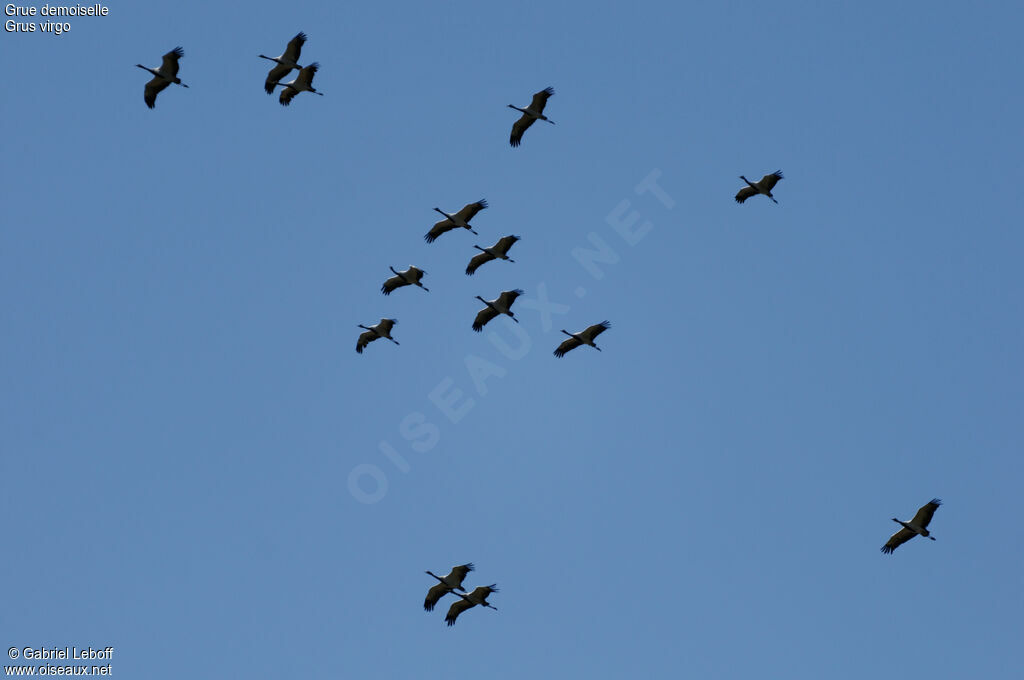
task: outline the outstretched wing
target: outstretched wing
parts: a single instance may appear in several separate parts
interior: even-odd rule
[[[161,68],[159,69],[163,75],[172,80],[176,77],[179,70],[179,58],[184,56],[183,50],[180,46],[163,55]]]
[[[558,357],[562,357],[568,352],[582,345],[582,342],[574,337],[569,337],[559,345],[559,346],[554,352],[554,356]]]
[[[292,70],[291,67],[276,64],[269,72],[265,82],[265,90],[268,94],[272,94],[276,85],[278,84],[280,80]]]
[[[441,235],[455,228],[457,226],[452,221],[446,218],[439,222],[435,223],[428,233],[424,235],[424,238],[427,243],[431,243]]]
[[[465,205],[462,209],[455,214],[455,217],[468,223],[478,212],[488,207],[486,199],[482,199],[476,202]]]
[[[918,534],[906,528],[902,528],[891,536],[885,545],[881,549],[881,553],[890,554],[899,546],[908,541]]]
[[[452,604],[446,616],[445,620],[448,626],[453,626],[457,618],[461,613],[475,606],[474,604],[461,598]]]
[[[301,53],[302,46],[308,38],[304,32],[300,32],[289,42],[282,56],[282,59],[296,63],[298,63]]]
[[[475,569],[473,563],[468,563],[466,564],[460,565],[453,567],[449,575],[454,581],[456,585],[456,588],[464,590],[461,586],[462,583],[467,574]]]
[[[501,293],[497,301],[497,306],[509,309],[516,299],[523,293],[522,288],[509,291],[505,291]]]
[[[424,602],[424,609],[427,611],[432,611],[439,600],[445,595],[451,591],[448,587],[440,583],[439,583],[429,589],[429,590]]]
[[[552,87],[548,87],[543,90],[534,94],[529,108],[539,114],[542,113],[549,98],[554,95],[554,91]]]
[[[395,289],[409,284],[400,276],[393,276],[385,281],[380,291],[385,295],[390,295]]]
[[[514,243],[521,239],[518,236],[511,235],[500,238],[492,249],[498,252],[506,255]]]
[[[392,329],[398,320],[385,318],[380,320],[376,327],[382,335],[390,335]]]
[[[606,321],[590,326],[581,333],[579,335],[592,341],[598,336],[610,327],[610,322]]]
[[[765,175],[757,184],[765,189],[765,190],[770,192],[774,187],[783,177],[781,170],[778,170],[773,173]]]
[[[479,311],[472,326],[473,330],[477,332],[481,332],[484,326],[490,321],[495,318],[499,313],[489,306]]]
[[[280,94],[279,99],[280,104],[284,106],[289,106],[292,100],[299,92],[290,86],[284,86]]]
[[[488,586],[478,586],[467,596],[474,601],[485,601],[488,596],[492,593],[500,592],[495,583]]]
[[[940,499],[935,498],[920,508],[909,523],[917,527],[926,528],[930,522],[937,508],[942,504]]]
[[[465,271],[466,275],[473,275],[478,268],[483,264],[496,258],[488,252],[480,252],[471,259]]]
[[[144,101],[149,108],[153,109],[155,105],[157,94],[165,89],[170,85],[171,81],[159,77],[155,77],[146,84],[144,92]]]
[[[759,193],[757,190],[750,186],[745,186],[735,195],[735,201],[742,204],[746,200],[751,197]]]
[[[373,331],[366,331],[361,333],[357,342],[356,351],[361,354],[366,346],[371,342],[377,339],[378,336]]]
[[[312,86],[314,76],[319,70],[319,62],[314,62],[301,69],[297,79],[308,87]]]
[[[534,117],[524,114],[514,123],[510,137],[510,143],[512,147],[518,147],[521,143],[523,135],[528,128],[533,124],[536,119]]]

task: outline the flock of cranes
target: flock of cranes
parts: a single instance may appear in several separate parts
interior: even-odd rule
[[[481,332],[486,324],[501,315],[507,315],[515,324],[519,322],[511,308],[516,299],[525,292],[518,288],[501,292],[497,298],[488,300],[478,295],[474,297],[486,305],[476,315],[471,327],[475,332]],[[442,234],[461,228],[479,234],[469,225],[474,216],[488,207],[487,201],[483,199],[466,205],[456,213],[450,214],[434,207],[445,219],[436,223],[424,237],[427,243],[432,243]],[[465,273],[471,276],[484,264],[493,260],[515,261],[507,255],[512,246],[521,239],[515,235],[501,237],[492,247],[473,246],[479,253],[471,258]],[[610,323],[605,321],[574,334],[564,330],[561,331],[570,337],[554,350],[554,356],[560,358],[573,349],[582,345],[587,345],[600,351],[593,339],[610,327]],[[430,292],[421,282],[426,271],[414,265],[410,265],[404,272],[388,267],[394,275],[382,283],[381,291],[386,297],[398,288],[414,285]],[[397,345],[401,344],[389,335],[397,320],[383,317],[375,326],[357,325],[364,330],[357,340],[356,351],[361,354],[368,344],[381,337],[390,340]]]
[[[307,36],[301,31],[289,41],[283,53],[277,57],[257,56],[275,63],[267,75],[263,88],[269,95],[281,86],[279,102],[286,107],[302,91],[323,96],[313,86],[313,79],[319,68],[317,61],[302,66],[299,62]],[[468,593],[462,585],[467,575],[475,569],[472,563],[454,566],[445,577],[426,571],[439,582],[429,589],[424,604],[425,611],[432,611],[439,600],[449,593],[457,596],[444,619],[451,627],[462,612],[477,606],[495,609],[486,599],[497,591],[496,584],[478,587]],[[185,54],[180,46],[163,55],[159,69],[136,64],[154,76],[145,86],[144,101],[149,108],[154,109],[157,95],[172,84],[188,87],[178,76],[179,61]],[[927,528],[942,501],[934,499],[919,509],[909,523],[893,518],[902,528],[890,537],[880,550],[889,555],[898,547],[918,535],[934,540]],[[487,200],[482,199],[466,205],[453,214],[434,208],[444,219],[436,223],[423,237],[429,245],[447,232],[462,228],[478,236],[470,221],[488,206]],[[512,147],[520,146],[524,133],[538,120],[554,124],[544,113],[547,102],[554,94],[553,88],[548,87],[534,94],[528,107],[507,106],[523,114],[512,126],[510,141]],[[479,333],[493,319],[504,314],[517,323],[512,307],[523,289],[505,290],[494,300],[475,297],[485,305],[475,316],[471,329]],[[506,235],[490,247],[472,246],[479,251],[468,263],[465,273],[471,277],[483,265],[494,260],[514,261],[508,254],[513,245],[521,239],[517,235]],[[562,357],[572,350],[585,345],[600,351],[595,339],[612,326],[607,320],[575,333],[561,330],[568,337],[554,351],[554,357]],[[784,176],[780,170],[765,175],[755,183],[740,175],[745,185],[735,194],[735,201],[741,204],[751,197],[762,195],[778,204],[771,191]],[[404,272],[389,267],[393,275],[382,284],[381,291],[385,296],[404,286],[415,286],[429,292],[422,282],[426,271],[411,264]],[[384,318],[372,326],[358,325],[364,331],[358,337],[356,351],[361,354],[370,343],[382,338],[401,344],[390,335],[397,319]],[[295,69],[299,74],[289,82],[280,81]]]
[[[448,213],[438,207],[432,209],[445,218],[435,223],[423,237],[427,244],[434,243],[440,236],[460,228],[479,236],[471,223],[475,216],[489,207],[485,198],[465,205],[455,213]],[[473,331],[480,332],[491,321],[501,315],[508,316],[515,324],[519,322],[511,308],[516,299],[525,292],[518,288],[501,292],[496,299],[488,300],[478,295],[474,297],[486,305],[476,315],[471,327]],[[550,86],[535,94],[530,105],[525,109],[508,105],[524,114],[514,124],[510,141],[513,147],[519,146],[524,132],[536,119],[553,123],[543,113],[547,101],[555,92]],[[479,253],[471,258],[464,272],[471,277],[482,265],[494,260],[516,262],[508,254],[513,245],[521,239],[518,235],[506,235],[489,247],[473,246]],[[289,44],[284,54],[275,58],[258,55],[277,63],[268,76],[264,88],[269,92],[290,69],[299,67],[297,61],[306,38],[305,33],[299,33]],[[597,336],[610,327],[610,322],[604,321],[575,334],[562,330],[569,338],[554,349],[554,356],[560,358],[576,347],[587,345],[601,351],[593,341]],[[387,297],[398,288],[414,285],[430,292],[421,282],[427,271],[410,264],[406,270],[398,271],[389,265],[393,276],[384,281],[380,291]],[[365,331],[359,335],[355,351],[361,355],[370,342],[383,338],[400,345],[390,334],[397,322],[394,318],[383,318],[373,326],[357,325]],[[472,606],[457,602],[458,606]]]
[[[304,32],[299,32],[288,43],[283,53],[274,58],[259,53],[258,57],[275,62],[264,82],[264,90],[270,95],[278,86],[282,87],[279,102],[287,107],[296,95],[306,91],[323,96],[311,85],[319,67],[317,61],[304,66],[299,63],[303,46],[308,38]],[[179,68],[178,60],[185,55],[182,48],[178,47],[164,55],[161,68],[155,69],[137,65],[155,76],[146,86],[144,99],[149,108],[154,108],[157,94],[173,83],[187,87],[177,76]],[[483,199],[466,205],[453,214],[433,208],[445,218],[437,223],[423,236],[428,245],[447,232],[461,228],[479,236],[470,223],[477,214],[488,207],[487,201]],[[549,98],[555,94],[553,88],[547,87],[534,95],[529,106],[525,109],[508,104],[523,115],[513,124],[510,140],[511,146],[518,147],[526,130],[538,119],[555,124],[542,113]],[[480,332],[489,321],[503,314],[518,322],[510,308],[517,297],[523,294],[521,288],[502,292],[494,301],[475,296],[487,306],[478,312],[472,325],[474,331]],[[509,250],[521,237],[507,234],[490,247],[472,246],[481,252],[471,258],[464,273],[471,276],[483,265],[493,260],[516,261],[508,256]],[[411,264],[406,270],[400,272],[389,266],[394,275],[382,284],[381,291],[386,297],[398,288],[413,285],[429,291],[421,282],[426,271]],[[359,335],[355,351],[361,355],[370,342],[383,338],[400,345],[390,334],[397,319],[383,318],[373,326],[357,325],[365,331]],[[599,349],[592,339],[611,326],[606,321],[576,334],[561,331],[571,336],[554,351],[555,357],[561,357],[570,350],[583,344]],[[280,81],[293,70],[300,71],[295,79],[284,84]]]

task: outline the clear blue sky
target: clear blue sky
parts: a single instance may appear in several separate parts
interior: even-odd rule
[[[1023,177],[1020,3],[346,3],[110,3],[110,17],[73,19],[66,35],[3,33],[0,49],[8,73],[0,106],[4,211],[0,242],[0,425],[3,543],[0,641],[9,646],[114,646],[113,671],[121,677],[554,678],[1011,678],[1019,668],[1024,549],[1019,523],[1024,447],[1020,188]],[[428,615],[421,604],[434,572],[472,560],[467,586],[499,583],[493,610],[471,609],[450,630],[442,622],[450,597]],[[262,90],[269,61],[301,29],[323,98],[303,93],[286,109]],[[944,499],[931,527],[938,541],[915,540],[884,557],[878,548],[924,501]],[[517,150],[507,144],[516,106],[549,84],[552,125],[534,124]],[[142,70],[180,44],[182,80],[145,108]],[[438,214],[484,197],[492,206],[475,218],[480,237],[460,231],[423,243]],[[475,298],[519,287],[518,327],[502,318],[474,334]],[[471,278],[462,273],[474,249],[516,233],[515,263],[491,262]],[[608,318],[613,324],[598,345],[553,358],[562,334]],[[786,175],[770,200],[732,201],[741,181],[781,168]],[[422,266],[430,293],[410,288],[380,295],[389,267]],[[358,327],[395,316],[395,339],[354,352]],[[596,240],[611,249],[597,279],[573,254]],[[455,423],[433,402],[448,399],[468,411]],[[664,193],[636,191],[651,176]]]

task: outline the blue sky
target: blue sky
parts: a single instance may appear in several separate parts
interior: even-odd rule
[[[2,52],[11,75],[0,103],[4,215],[0,238],[0,431],[5,584],[0,631],[7,646],[114,646],[113,671],[122,677],[705,677],[712,678],[1015,677],[1024,590],[1018,499],[1023,475],[1020,179],[1022,175],[1019,3],[715,3],[545,4],[257,2],[114,3],[107,18],[76,18],[65,35],[3,33]],[[496,611],[471,609],[449,630],[442,621],[451,596],[429,614],[421,610],[429,575],[472,560],[467,587],[497,583]],[[302,94],[286,109],[261,89],[269,61],[301,29],[323,98]],[[915,540],[884,557],[878,547],[926,500],[945,500],[931,525],[937,541]],[[180,44],[183,87],[164,90],[152,112],[141,100],[148,66]],[[517,150],[507,144],[516,106],[550,84],[552,125],[534,124]],[[474,219],[480,237],[460,231],[423,243],[438,214],[484,197],[491,205]],[[470,329],[479,301],[518,287],[517,325],[500,318],[478,335]],[[473,247],[517,233],[513,258],[464,275]],[[576,331],[607,318],[614,325],[597,344],[554,359],[562,328]],[[770,200],[732,201],[741,181],[781,168],[786,175]],[[389,268],[423,267],[430,293],[408,288],[380,295]],[[395,339],[354,353],[358,327],[396,317]],[[597,243],[608,249],[596,275],[579,261]],[[435,402],[448,400],[467,411],[454,423]]]

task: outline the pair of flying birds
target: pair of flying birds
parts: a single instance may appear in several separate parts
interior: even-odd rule
[[[288,106],[293,98],[300,92],[307,91],[323,96],[312,85],[313,78],[319,69],[319,64],[314,62],[304,67],[297,63],[301,55],[301,50],[308,37],[301,31],[289,42],[284,52],[279,57],[270,57],[261,54],[257,56],[277,63],[268,73],[265,83],[265,90],[268,94],[272,94],[276,86],[281,85],[282,89],[279,100],[282,105]],[[288,83],[278,82],[294,69],[300,70],[298,76],[292,81]]]
[[[439,600],[450,592],[460,598],[451,605],[445,619],[448,626],[453,626],[460,613],[479,605],[497,610],[497,608],[487,602],[487,596],[498,591],[497,585],[480,586],[467,593],[462,584],[467,574],[475,569],[472,563],[454,566],[446,576],[441,577],[428,570],[426,573],[440,582],[428,590],[424,603],[424,611],[432,611]]]

